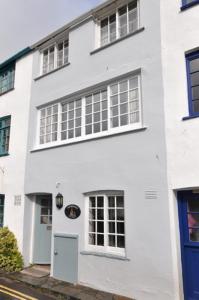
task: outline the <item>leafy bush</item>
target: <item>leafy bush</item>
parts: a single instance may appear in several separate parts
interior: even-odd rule
[[[2,228],[0,228],[0,270],[8,272],[18,271],[22,269],[23,265],[23,260],[22,256],[18,250],[17,241],[13,233],[6,227]]]

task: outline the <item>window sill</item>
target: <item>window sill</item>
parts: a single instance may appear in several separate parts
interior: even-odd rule
[[[90,51],[90,55],[92,55],[98,52],[111,46],[115,44],[120,42],[121,41],[126,39],[139,33],[145,30],[145,29],[146,28],[142,27],[133,32],[129,34],[128,34],[125,36],[116,40],[105,45],[96,49],[91,52]]]
[[[35,78],[34,80],[36,81],[51,74],[60,70],[70,65],[69,61],[67,64],[65,64],[62,66],[52,70],[52,71],[49,72],[41,75]]]
[[[121,260],[124,261],[130,261],[130,259],[125,256],[114,254],[101,252],[87,251],[81,251],[80,254],[83,255],[88,255],[102,257],[113,259]]]
[[[5,154],[0,154],[0,157],[9,156],[9,153],[3,153]]]
[[[68,141],[66,141],[56,142],[38,146],[31,150],[30,152],[36,152],[44,150],[56,148],[66,146],[72,145],[85,142],[97,140],[103,138],[108,138],[112,136],[119,135],[127,134],[130,132],[137,132],[144,131],[148,128],[146,127],[138,127],[136,128],[129,128],[125,130],[123,128],[123,131],[111,132],[100,133],[99,135],[83,137],[78,138]]]
[[[186,4],[181,7],[181,11],[183,11],[196,5],[199,4],[199,0],[195,0],[197,1],[193,1],[192,3]]]
[[[14,90],[14,87],[4,92],[0,93],[0,97]]]
[[[199,118],[199,115],[192,115],[184,117],[183,116],[182,121],[184,121],[192,119]]]

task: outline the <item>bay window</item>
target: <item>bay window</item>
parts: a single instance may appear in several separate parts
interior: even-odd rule
[[[125,254],[125,225],[124,202],[124,196],[122,192],[116,195],[110,192],[109,193],[99,194],[93,194],[89,195],[86,199],[87,203],[86,204],[86,249],[89,250],[106,252],[115,253],[123,255]]]
[[[98,90],[93,91],[75,99],[65,100],[60,103],[58,103],[44,107],[40,109],[39,140],[39,144],[44,144],[53,142],[68,143],[116,133],[141,128],[141,110],[140,87],[140,75],[133,75],[117,81],[113,81],[109,84],[104,86]]]

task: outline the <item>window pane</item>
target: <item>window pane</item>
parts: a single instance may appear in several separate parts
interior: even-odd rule
[[[96,222],[94,221],[90,221],[89,224],[89,232],[95,232],[96,230]]]
[[[198,72],[191,74],[191,82],[192,86],[199,85],[199,72]]]
[[[104,197],[97,197],[97,207],[103,207],[104,205]]]
[[[116,16],[115,14],[111,16],[110,15],[109,22],[110,38],[110,42],[114,41],[116,38]]]
[[[89,234],[89,244],[94,245],[95,245],[96,235],[94,234]]]
[[[117,247],[120,248],[124,248],[125,246],[125,241],[124,236],[117,236]]]
[[[89,214],[89,219],[93,220],[91,219],[95,220],[96,219],[95,215],[96,217],[96,210],[94,209],[90,209]]]
[[[124,234],[124,223],[122,222],[118,223],[117,224],[117,233],[120,234]]]
[[[102,209],[97,209],[97,219],[99,220],[103,220],[104,218],[104,210]]]
[[[102,46],[108,43],[109,42],[108,37],[108,18],[104,19],[106,20],[101,21],[101,46]]]
[[[115,233],[115,222],[109,222],[109,233]]]
[[[96,201],[95,197],[90,197],[89,200],[89,206],[91,207],[95,207],[96,206],[95,202],[96,204],[95,200]]]
[[[100,233],[104,233],[104,222],[97,222],[97,232]]]
[[[115,247],[116,246],[115,239],[116,239],[115,235],[109,235],[109,242],[108,240],[109,244],[110,247]]]
[[[115,210],[113,209],[109,209],[109,215],[108,213],[109,220],[115,220]]]
[[[124,209],[117,209],[117,220],[122,221],[124,221]]]
[[[104,246],[104,235],[99,235],[98,233],[97,238],[97,245],[100,246]]]
[[[199,71],[199,58],[195,59],[194,59],[190,61],[190,69],[191,73],[194,72]]]

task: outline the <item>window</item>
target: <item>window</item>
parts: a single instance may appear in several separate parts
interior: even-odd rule
[[[54,104],[56,105],[49,106],[45,108],[41,109],[40,114],[40,144],[48,143],[50,142],[57,141],[58,121],[58,104]]]
[[[0,71],[0,95],[14,88],[14,80],[15,68],[16,67],[12,66],[8,68],[3,70],[4,71]]]
[[[182,7],[187,7],[197,4],[199,4],[199,0],[182,0]]]
[[[133,1],[129,3],[129,4],[119,8],[118,10],[111,15],[103,19],[100,24],[101,32],[101,46],[103,46],[119,38],[126,36],[126,35],[135,31],[138,29],[138,22],[137,5],[137,1]]]
[[[79,100],[73,101],[62,105],[62,114],[61,133],[61,139],[63,140],[81,136],[82,124],[82,103],[81,99]]]
[[[4,195],[0,195],[0,227],[3,227],[4,211]]]
[[[141,109],[140,98],[139,75],[135,75],[130,77],[114,82],[95,92],[89,93],[80,98],[45,107],[40,110],[40,144],[44,144],[52,142],[70,142],[76,140],[86,139],[99,136],[140,128],[141,126]]]
[[[199,52],[197,53],[191,54],[187,56],[187,67],[188,85],[189,103],[189,111],[190,115],[198,115],[199,117]]]
[[[0,155],[7,155],[9,150],[9,146],[10,132],[10,126],[11,118],[9,117],[3,117],[5,118],[0,118]]]
[[[43,55],[42,74],[45,74],[68,63],[68,50],[69,44],[68,40],[64,40],[64,41],[59,42],[54,45],[53,45],[46,49],[42,52]]]
[[[87,245],[88,249],[92,250],[122,254],[125,255],[125,226],[124,203],[124,197],[122,192],[116,195],[110,193],[102,195],[103,194],[95,194],[87,196],[87,215],[86,219],[87,225]]]

